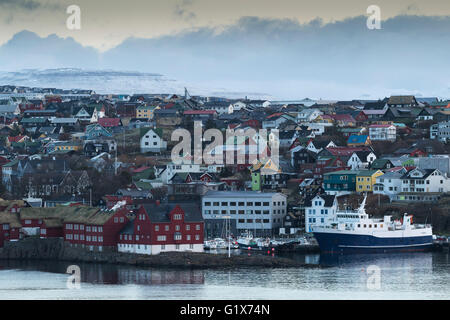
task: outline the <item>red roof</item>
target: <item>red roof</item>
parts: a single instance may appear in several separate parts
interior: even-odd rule
[[[369,126],[371,128],[385,128],[393,126],[392,124],[374,124]]]
[[[19,136],[15,136],[15,137],[8,136],[8,141],[11,142],[18,142],[24,138],[26,136],[20,135]]]
[[[345,156],[349,156],[358,151],[366,151],[370,150],[366,147],[331,147],[326,149],[334,156],[339,156],[337,155]]]
[[[338,121],[346,121],[353,122],[356,120],[349,114],[335,114],[337,115],[332,115],[333,118]]]
[[[121,125],[121,119],[119,118],[100,118],[98,121],[99,124],[103,127],[116,127]]]
[[[273,114],[272,114],[266,117],[266,119],[269,119],[274,117],[278,117],[284,114],[285,113],[275,113]]]
[[[184,115],[200,115],[215,114],[217,113],[216,110],[186,110],[188,111],[184,111]]]
[[[174,105],[175,107],[175,103],[169,103],[161,107],[164,109],[171,109]]]
[[[151,167],[146,166],[142,166],[142,167],[134,169],[134,170],[131,171],[134,173],[139,173],[144,171],[145,170],[149,169]]]

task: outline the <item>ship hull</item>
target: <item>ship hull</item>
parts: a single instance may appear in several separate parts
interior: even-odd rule
[[[403,237],[379,237],[371,235],[341,233],[321,232],[314,232],[314,235],[319,244],[320,250],[323,253],[341,253],[345,254],[349,253],[389,253],[423,251],[428,251],[432,249],[433,244],[432,235],[413,236]]]

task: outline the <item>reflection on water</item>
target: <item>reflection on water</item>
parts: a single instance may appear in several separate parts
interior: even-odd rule
[[[204,284],[204,270],[167,270],[145,269],[129,266],[102,264],[81,263],[76,265],[80,266],[81,274],[81,282],[104,284],[128,284],[151,285],[193,284]],[[65,274],[68,266],[75,263],[42,261],[0,261],[0,269],[17,269],[23,271],[38,271]]]
[[[304,263],[322,264],[325,268],[250,268],[189,270],[152,268],[148,269],[129,266],[98,264],[80,264],[82,285],[80,290],[70,290],[66,286],[68,276],[65,272],[71,263],[35,261],[0,261],[0,299],[178,299],[310,299],[450,299],[450,263],[448,253],[412,253],[406,254],[337,255],[333,256],[315,255],[295,255],[290,257]],[[380,271],[380,287],[375,290],[368,286],[368,270],[370,266],[377,266]]]

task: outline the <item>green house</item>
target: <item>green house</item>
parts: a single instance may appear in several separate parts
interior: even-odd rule
[[[352,192],[356,191],[356,177],[360,171],[344,170],[339,171],[331,172],[324,174],[323,183],[324,190],[327,192]]]

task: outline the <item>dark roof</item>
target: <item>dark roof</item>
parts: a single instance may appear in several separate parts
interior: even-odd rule
[[[313,140],[312,142],[315,147],[319,149],[322,148],[326,148],[327,146],[331,141],[329,140]]]
[[[376,102],[367,102],[364,106],[364,110],[378,110],[383,109],[386,104],[388,100],[387,97],[386,99],[380,100]]]
[[[359,159],[363,160],[367,158],[367,156],[372,152],[370,151],[356,151],[355,153],[358,157]]]
[[[189,222],[199,222],[203,221],[201,211],[200,204],[195,202],[191,202],[165,203],[164,202],[157,205],[156,203],[148,204],[143,205],[144,208],[152,223],[159,222],[170,222],[169,213],[178,205],[184,211],[185,215],[184,221]]]
[[[388,104],[391,105],[396,105],[411,104],[416,105],[417,103],[417,102],[414,96],[410,95],[412,96],[391,96],[389,99]]]
[[[410,175],[413,170],[406,173],[400,178],[402,179],[417,179],[421,180],[425,179],[429,176],[435,171],[438,169],[414,169],[420,171],[424,174],[423,177],[415,177],[411,175]]]
[[[334,203],[335,195],[331,195],[321,194],[323,195],[318,195],[319,196],[325,200],[325,207],[331,207],[333,204]],[[312,199],[316,197],[317,195],[315,195],[314,196],[306,198],[304,204],[305,207],[311,207],[312,205]]]

